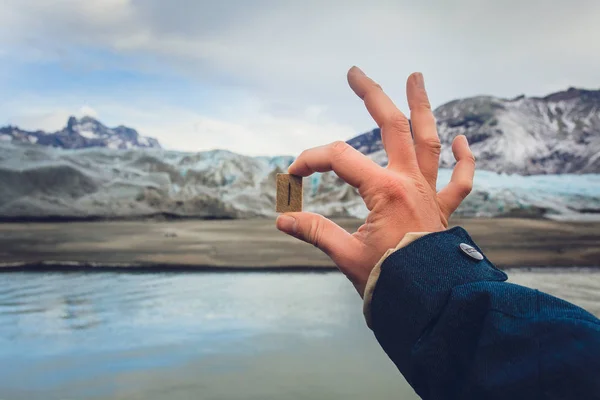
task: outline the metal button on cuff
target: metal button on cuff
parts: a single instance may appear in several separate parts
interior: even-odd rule
[[[484,259],[484,256],[478,251],[473,247],[465,243],[461,243],[459,246],[460,248],[465,254],[474,259],[480,261]]]

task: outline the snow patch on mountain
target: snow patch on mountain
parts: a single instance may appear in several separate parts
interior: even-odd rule
[[[482,96],[452,101],[437,108],[434,112],[442,145],[440,160],[441,167],[451,168],[455,163],[451,148],[452,140],[459,135],[466,135],[478,163],[478,168],[496,172],[515,173],[524,175],[574,173],[600,173],[600,90],[571,89],[541,98],[520,96],[514,99],[502,99],[489,96]],[[380,137],[379,128],[347,141],[365,154],[369,154],[384,166],[387,160]]]
[[[215,218],[275,217],[275,178],[277,173],[285,172],[293,160],[290,156],[268,157],[249,157],[222,150],[193,153],[178,152],[159,149],[112,150],[104,148],[91,148],[79,150],[68,150],[16,143],[0,142],[0,219],[72,218],[130,218],[164,214],[182,217]],[[600,175],[571,175],[521,176],[477,171],[474,191],[457,211],[460,216],[518,216],[547,217],[561,219],[588,219],[600,215]],[[348,216],[364,218],[368,212],[356,190],[331,173],[324,173],[304,179],[305,210],[331,216]],[[442,169],[440,173],[440,187],[449,181],[452,170]]]
[[[0,218],[9,219],[68,218],[129,218],[165,214],[182,217],[215,218],[243,218],[275,215],[275,176],[285,171],[294,159],[288,156],[268,157],[249,157],[222,150],[192,153],[163,150],[155,139],[140,136],[136,130],[122,126],[109,128],[89,116],[79,119],[71,117],[63,130],[53,133],[24,131],[14,127],[0,128]],[[487,96],[452,101],[435,110],[440,138],[443,147],[440,159],[439,188],[449,181],[454,160],[451,151],[451,142],[458,134],[466,134],[478,162],[474,189],[457,211],[458,215],[474,217],[513,216],[564,219],[600,219],[600,91],[571,89],[541,98],[518,97],[514,99],[503,99]],[[332,217],[350,216],[364,218],[368,212],[356,190],[331,173],[314,175],[304,180],[305,209]],[[351,139],[349,143],[381,165],[387,165],[379,128]]]
[[[42,131],[27,131],[11,126],[0,128],[0,140],[24,143],[29,143],[68,149],[75,149],[95,147],[105,147],[113,149],[156,148],[161,147],[156,139],[141,136],[133,129],[122,126],[114,128],[109,128],[93,118],[87,116],[80,119],[70,117],[65,128],[59,131],[50,133]]]

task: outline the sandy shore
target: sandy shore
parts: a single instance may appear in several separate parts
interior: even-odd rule
[[[3,270],[62,269],[108,268],[173,269],[228,268],[275,269],[333,268],[329,259],[316,249],[278,232],[272,220],[242,220],[208,221],[187,220],[165,222],[147,221],[46,223],[0,223],[0,266]],[[454,221],[452,225],[460,225],[466,228],[491,260],[501,267],[526,267],[543,266],[566,267],[600,266],[600,223],[572,223],[525,219],[472,219]],[[339,220],[340,224],[349,230],[356,229],[362,222],[357,220]]]

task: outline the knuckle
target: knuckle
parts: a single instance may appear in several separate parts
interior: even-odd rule
[[[350,147],[350,145],[343,141],[339,140],[334,142],[331,145],[331,151],[334,158],[334,159],[338,159],[342,157],[342,156]]]
[[[324,217],[318,216],[311,220],[310,226],[307,235],[308,242],[312,244],[317,248],[320,246],[325,224],[324,223]]]
[[[368,87],[368,92],[384,91],[381,85],[376,82],[372,80],[370,80]]]
[[[413,184],[417,191],[422,196],[427,196],[430,192],[431,194],[431,188],[427,182],[422,179],[421,179],[415,178],[417,179],[413,179]]]
[[[422,140],[420,144],[425,147],[431,152],[439,156],[441,153],[442,147],[440,139],[436,135],[436,137],[429,138]]]
[[[384,123],[382,128],[387,129],[394,131],[401,132],[411,132],[410,124],[407,118],[400,112],[396,112],[391,115],[388,118]]]
[[[429,112],[432,110],[431,105],[426,96],[424,96],[426,97],[412,102],[409,105],[411,110],[420,111],[424,111]]]
[[[395,178],[385,178],[381,183],[378,191],[380,196],[384,197],[386,201],[392,202],[402,200],[405,198],[407,192],[405,183],[401,179]]]
[[[459,194],[460,197],[464,199],[465,198],[471,193],[473,185],[472,181],[462,181],[457,183],[457,190]]]

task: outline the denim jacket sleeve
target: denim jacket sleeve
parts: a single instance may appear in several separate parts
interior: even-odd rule
[[[464,230],[458,227],[447,231],[426,235],[389,255],[382,263],[370,300],[370,325],[382,347],[417,393],[424,399],[600,399],[600,321],[584,310],[567,302],[538,291],[505,282],[507,275],[498,269],[485,257],[479,261],[464,253],[459,246],[463,242],[481,251]]]

